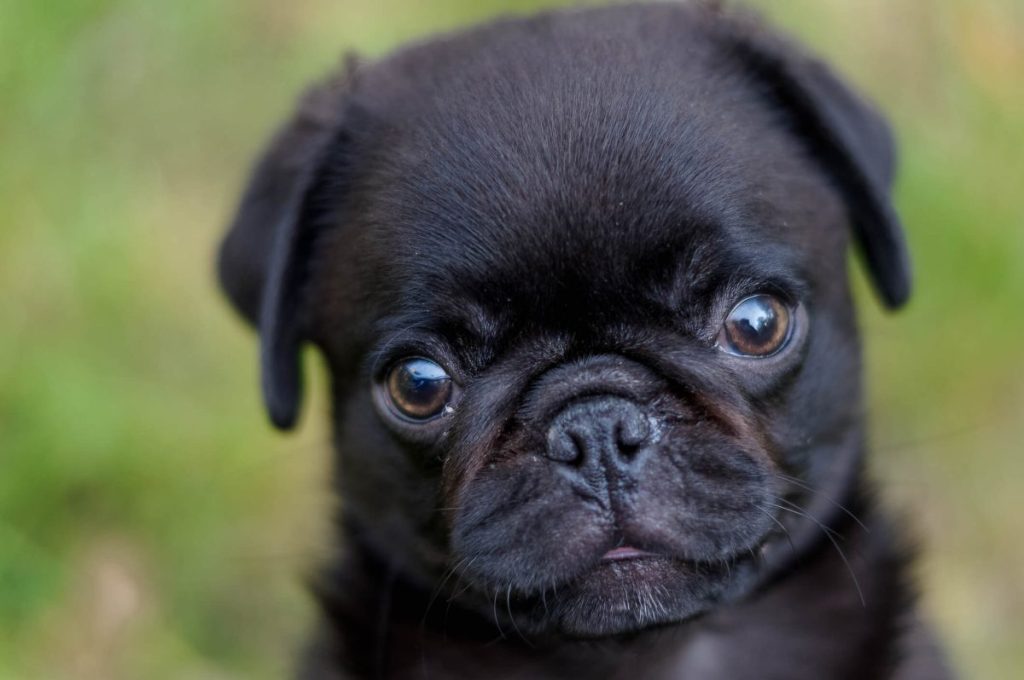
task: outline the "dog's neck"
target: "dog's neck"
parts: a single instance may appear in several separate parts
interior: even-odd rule
[[[692,621],[621,638],[598,641],[550,641],[522,637],[512,626],[469,612],[434,590],[412,585],[358,542],[350,542],[345,559],[330,572],[319,595],[326,619],[319,638],[309,653],[304,678],[523,678],[635,678],[640,668],[645,678],[699,677],[706,680],[783,677],[834,677],[885,678],[897,659],[901,616],[909,611],[911,595],[906,583],[906,555],[882,518],[872,515],[859,487],[844,503],[849,512],[840,514],[799,559],[776,573],[755,594]]]

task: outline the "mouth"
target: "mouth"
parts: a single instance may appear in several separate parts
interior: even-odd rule
[[[658,557],[653,553],[649,552],[630,546],[620,546],[606,552],[601,558],[601,562],[612,562],[654,557]]]

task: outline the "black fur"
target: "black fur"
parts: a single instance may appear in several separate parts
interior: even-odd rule
[[[909,268],[902,233],[889,199],[895,152],[885,121],[823,66],[749,17],[702,4],[622,6],[502,21],[405,49],[375,64],[356,65],[311,91],[260,162],[220,254],[221,281],[241,312],[260,328],[265,395],[272,420],[283,428],[296,422],[301,395],[298,352],[306,341],[322,350],[332,375],[343,554],[317,585],[325,617],[303,671],[305,678],[430,677],[943,678],[948,673],[915,612],[906,579],[907,552],[870,496],[863,473],[859,343],[845,269],[847,233],[854,233],[883,302],[898,307],[909,295]],[[425,426],[399,422],[377,407],[381,381],[396,360],[427,355],[451,372],[456,388],[451,410]],[[717,333],[732,303],[764,291],[792,304],[796,326],[787,350],[767,359],[738,358],[716,349]],[[620,544],[642,549],[657,558],[608,561],[605,554]]]

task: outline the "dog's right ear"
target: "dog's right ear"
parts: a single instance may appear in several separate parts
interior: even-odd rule
[[[301,100],[291,119],[279,130],[255,166],[232,223],[219,251],[218,272],[221,285],[240,314],[259,329],[261,344],[261,365],[263,394],[271,421],[282,430],[292,427],[297,419],[302,390],[299,351],[304,340],[301,294],[313,239],[309,203],[325,162],[338,141],[342,115],[354,65],[350,58],[343,72],[313,87]]]

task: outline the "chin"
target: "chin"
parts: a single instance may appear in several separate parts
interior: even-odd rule
[[[555,634],[572,638],[587,639],[634,634],[652,628],[685,622],[711,610],[719,603],[749,590],[754,568],[752,558],[712,563],[698,563],[661,556],[647,556],[631,559],[603,560],[595,567],[564,586],[558,587],[539,604],[534,604],[535,617],[529,628],[539,633]]]

